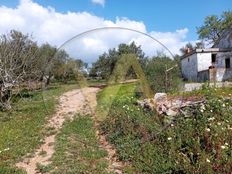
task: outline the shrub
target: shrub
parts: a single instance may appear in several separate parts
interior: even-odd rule
[[[184,110],[185,115],[181,114],[178,115],[175,122],[164,129],[164,117],[160,117],[155,113],[150,111],[146,111],[135,105],[135,98],[133,97],[119,97],[114,101],[109,114],[106,119],[101,125],[101,130],[107,135],[107,139],[116,147],[118,154],[120,160],[129,161],[135,168],[138,172],[149,173],[230,173],[232,170],[232,153],[231,149],[232,143],[232,116],[231,111],[232,101],[217,97],[210,96],[204,106],[198,105],[186,108]]]

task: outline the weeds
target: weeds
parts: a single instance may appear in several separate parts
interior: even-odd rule
[[[232,171],[232,137],[232,100],[221,97],[218,92],[214,96],[211,90],[215,91],[215,89],[205,89],[201,93],[207,99],[204,106],[200,105],[185,108],[184,111],[188,116],[180,114],[175,118],[175,122],[165,129],[162,130],[164,123],[164,117],[158,116],[155,112],[144,110],[135,104],[136,97],[132,94],[125,96],[117,96],[114,101],[107,117],[101,124],[101,131],[106,134],[109,141],[115,145],[120,160],[127,161],[131,163],[136,168],[134,172],[153,173],[229,173]],[[218,90],[223,92],[223,88]]]
[[[93,121],[91,117],[87,116],[78,116],[71,122],[67,121],[62,129],[60,135],[59,133],[57,139],[55,152],[54,156],[52,160],[53,161],[52,165],[54,170],[53,171],[54,174],[73,173],[73,174],[84,173],[102,174],[107,173],[108,161],[104,158],[108,155],[106,151],[99,147],[98,139],[97,139]]]

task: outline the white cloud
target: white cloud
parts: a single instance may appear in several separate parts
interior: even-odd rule
[[[136,21],[125,18],[117,17],[115,21],[108,20],[94,15],[87,12],[69,12],[63,13],[57,12],[54,8],[42,6],[30,0],[21,0],[19,4],[16,8],[11,8],[3,6],[0,6],[0,35],[9,32],[12,28],[26,33],[32,34],[35,40],[37,40],[39,44],[47,42],[58,47],[66,41],[76,35],[91,29],[105,27],[123,27],[133,29],[150,35],[162,43],[175,54],[179,52],[179,48],[186,44],[185,40],[189,30],[186,28],[174,31],[175,32],[162,32],[154,31],[148,32],[145,25],[142,21]],[[99,54],[101,54],[111,48],[115,47],[120,43],[128,43],[135,41],[138,45],[142,45],[143,49],[147,55],[153,55],[157,52],[155,51],[164,49],[161,45],[146,36],[140,34],[135,32],[119,29],[110,29],[106,30],[101,30],[87,34],[75,39],[62,47],[67,50],[73,57],[84,58],[87,62],[91,62],[97,58]]]
[[[98,4],[104,7],[105,3],[105,0],[92,0],[92,3],[97,4]]]

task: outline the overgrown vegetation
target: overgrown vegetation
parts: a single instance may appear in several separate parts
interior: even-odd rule
[[[98,173],[104,174],[108,173],[106,169],[107,169],[108,165],[108,161],[104,158],[107,156],[107,152],[103,149],[99,147],[99,143],[96,135],[96,131],[94,127],[93,119],[89,116],[83,116],[77,115],[75,119],[71,123],[70,121],[66,122],[64,126],[58,136],[56,144],[56,151],[52,160],[53,162],[50,167],[51,173],[58,174],[69,173],[78,174],[87,173],[100,174]]]
[[[55,109],[55,105],[57,104],[57,97],[65,91],[69,90],[76,87],[76,85],[56,85],[51,87],[44,91],[39,91],[35,92],[25,91],[22,97],[23,98],[19,97],[18,101],[14,101],[14,110],[6,112],[0,112],[0,174],[13,173],[20,173],[20,171],[13,166],[15,162],[19,160],[25,155],[34,151],[37,146],[42,143],[42,140],[46,133],[44,129],[44,125],[48,117],[51,116]],[[44,96],[45,102],[42,96]]]
[[[130,86],[125,85],[120,89],[121,93],[131,88],[131,93],[126,92],[124,95],[119,95],[115,98],[107,117],[101,124],[101,130],[107,135],[107,139],[116,147],[118,154],[120,160],[131,162],[134,168],[134,172],[153,173],[230,173],[232,170],[232,156],[231,152],[232,146],[232,115],[231,111],[232,101],[221,97],[212,95],[213,89],[208,89],[201,93],[207,98],[205,106],[198,105],[184,109],[184,114],[179,114],[172,124],[167,124],[169,118],[164,116],[159,116],[154,112],[146,110],[136,105],[136,97],[133,93],[134,88]]]
[[[148,64],[145,69],[145,74],[148,80],[150,86],[154,93],[159,92],[171,92],[178,91],[181,87],[182,82],[180,68],[179,62],[179,58],[177,56],[177,58],[173,60],[168,57],[164,55],[159,55],[154,57],[148,61]]]

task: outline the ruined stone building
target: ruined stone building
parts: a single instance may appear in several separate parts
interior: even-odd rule
[[[214,44],[212,48],[204,49],[198,49],[188,52],[188,53],[181,57],[181,65],[183,78],[186,80],[193,81],[203,82],[204,81],[226,81],[232,79],[232,29],[230,29],[223,33],[222,37],[218,40],[218,42]]]

